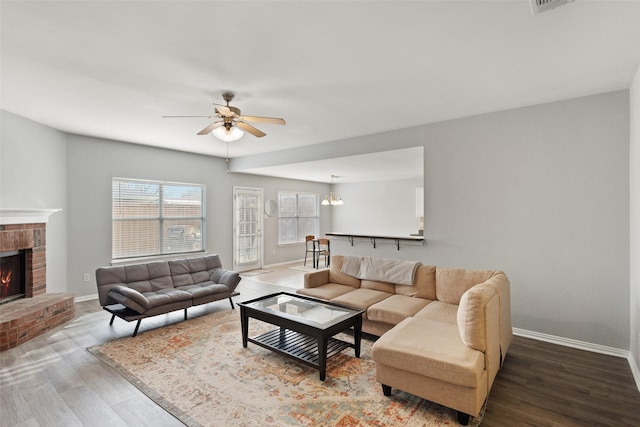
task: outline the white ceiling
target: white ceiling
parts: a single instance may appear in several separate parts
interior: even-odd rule
[[[225,157],[226,143],[196,133],[211,122],[207,119],[162,119],[161,115],[205,115],[213,112],[213,102],[222,102],[221,93],[229,90],[237,93],[233,104],[249,115],[285,117],[287,126],[259,125],[268,135],[260,140],[249,135],[229,145],[230,158],[326,142],[506,109],[628,88],[640,61],[640,1],[579,1],[533,16],[528,0],[498,1],[227,1],[1,1],[1,70],[0,107],[62,131]]]

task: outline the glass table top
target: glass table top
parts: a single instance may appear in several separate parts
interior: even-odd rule
[[[285,317],[296,319],[306,323],[314,323],[321,327],[325,327],[362,311],[357,309],[350,309],[346,307],[341,307],[329,304],[319,301],[304,299],[291,294],[276,294],[265,298],[246,303],[245,306],[262,311],[276,313]]]

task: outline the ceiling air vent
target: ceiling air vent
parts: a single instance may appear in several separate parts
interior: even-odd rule
[[[530,0],[533,14],[536,14],[547,11],[554,8],[564,5],[573,0]]]

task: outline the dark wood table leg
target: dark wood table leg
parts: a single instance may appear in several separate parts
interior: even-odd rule
[[[241,319],[241,323],[242,337],[243,347],[246,348],[248,343],[248,316],[245,308],[241,306],[241,311],[240,315]]]
[[[328,337],[318,337],[318,358],[320,381],[324,381],[326,377],[326,373],[327,351],[327,345]]]
[[[360,316],[357,316],[356,321],[354,327],[354,349],[356,358],[360,357],[361,346],[362,328],[362,315],[358,315]]]
[[[281,347],[283,347],[286,341],[286,330],[285,328],[281,326],[280,328],[279,335],[279,342]]]
[[[313,268],[316,269],[319,262],[316,257],[317,252],[316,251],[316,241],[314,238],[313,243]]]

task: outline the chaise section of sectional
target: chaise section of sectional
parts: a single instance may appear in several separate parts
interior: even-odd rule
[[[342,266],[353,264],[353,259],[346,261],[343,255],[333,255],[330,270],[311,272],[305,275],[304,287],[298,293],[364,309],[362,331],[380,337],[372,347],[372,358],[376,363],[376,377],[387,397],[395,388],[458,410],[460,424],[468,423],[470,416],[478,416],[487,398],[494,380],[504,360],[513,337],[511,325],[510,302],[510,284],[504,272],[489,270],[472,270],[420,265],[415,270],[413,284],[394,283],[391,275],[388,281],[367,280],[359,271],[357,277],[346,275]],[[368,266],[379,261],[383,266],[387,260],[366,259]]]
[[[234,306],[231,297],[240,294],[235,290],[241,279],[238,272],[223,269],[219,257],[215,255],[183,260],[153,262],[141,264],[105,267],[96,269],[96,279],[100,304],[104,309],[112,314],[110,325],[112,324],[116,316],[126,321],[138,321],[132,336],[136,336],[142,319],[148,317],[184,309],[184,318],[187,319],[187,309],[192,306],[203,304],[228,298],[233,310]]]

